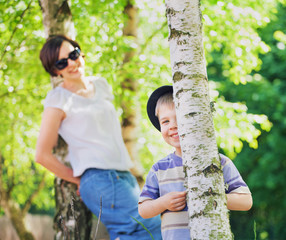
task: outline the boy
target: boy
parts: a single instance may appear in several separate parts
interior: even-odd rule
[[[166,157],[154,164],[148,175],[139,200],[139,206],[138,210],[140,215],[144,218],[151,218],[161,213],[162,219],[161,227],[163,240],[186,240],[190,239],[190,234],[188,224],[188,213],[186,203],[186,190],[183,185],[184,183],[184,177],[180,143],[178,134],[175,109],[173,101],[173,86],[162,86],[154,91],[150,97],[147,104],[147,111],[149,118],[152,123],[161,133],[166,142],[175,148],[175,152],[170,154]],[[252,205],[252,197],[249,189],[241,177],[238,171],[230,159],[225,156],[220,154],[223,171],[224,180],[228,187],[226,190],[227,198],[227,206],[229,210],[235,210],[246,211],[250,209]]]

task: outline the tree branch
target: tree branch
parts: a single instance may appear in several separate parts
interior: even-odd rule
[[[165,21],[158,30],[153,32],[147,39],[144,44],[141,48],[141,49],[138,55],[140,56],[144,51],[148,44],[154,37],[154,35],[155,37],[157,33],[161,32],[162,29],[166,26],[167,26],[167,21]]]
[[[34,199],[38,194],[43,187],[44,187],[45,183],[46,172],[43,172],[45,173],[41,176],[41,180],[39,184],[38,185],[37,190],[36,188],[34,192],[32,192],[32,193],[29,197],[25,203],[23,208],[22,210],[22,214],[25,215],[28,211],[29,210]]]
[[[7,191],[7,196],[8,198],[6,199],[10,198],[11,193],[15,186],[15,181],[14,183],[15,178],[15,174],[13,160],[12,162],[12,168],[11,166],[12,172],[11,170],[12,174],[12,175],[7,184],[7,188],[6,193]],[[12,121],[11,127],[12,135],[11,133],[12,139],[11,141],[12,145],[10,152],[10,160],[12,160],[14,159],[14,150],[13,150],[14,148],[13,143],[14,145],[15,135],[14,133],[15,129],[15,121]]]
[[[23,19],[26,12],[30,7],[32,2],[34,1],[32,0],[31,0],[26,8],[26,10],[25,8],[20,16],[20,19],[14,28],[7,43],[4,45],[2,54],[0,60],[1,63],[7,51],[6,49],[8,45],[10,45],[11,42],[18,28],[17,25],[18,27],[18,25]]]

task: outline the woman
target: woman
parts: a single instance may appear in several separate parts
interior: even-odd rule
[[[93,213],[98,216],[102,198],[102,211],[101,220],[107,228],[111,239],[150,239],[150,235],[134,218],[141,222],[152,234],[156,240],[161,239],[160,224],[160,219],[156,218],[145,220],[138,215],[137,205],[140,191],[136,181],[129,171],[132,164],[122,138],[120,124],[114,107],[112,103],[113,97],[107,82],[104,78],[85,77],[84,70],[85,62],[78,43],[62,35],[57,35],[47,40],[40,53],[40,58],[45,69],[52,76],[60,76],[64,79],[59,86],[49,92],[45,100],[42,122],[36,149],[36,161],[62,179],[77,184],[82,200]],[[72,169],[61,163],[52,153],[52,149],[56,145],[58,134],[67,142],[69,151],[67,159],[71,164]]]

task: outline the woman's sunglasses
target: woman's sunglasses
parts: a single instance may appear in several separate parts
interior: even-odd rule
[[[68,59],[70,59],[74,61],[80,56],[80,52],[81,52],[79,48],[77,46],[73,51],[69,53],[68,58],[64,58],[59,60],[55,63],[55,67],[59,70],[61,70],[67,67],[68,65]]]

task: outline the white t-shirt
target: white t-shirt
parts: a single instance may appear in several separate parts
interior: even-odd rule
[[[95,88],[95,95],[91,98],[86,98],[71,92],[65,88],[57,87],[49,92],[45,100],[44,108],[48,107],[59,108],[65,112],[66,117],[62,122],[59,129],[59,133],[68,145],[68,153],[67,160],[70,162],[74,172],[74,176],[80,176],[87,168],[112,169],[124,171],[130,169],[133,165],[126,148],[122,137],[121,128],[116,111],[112,103],[113,97],[110,87],[104,78],[89,77],[87,79],[93,83]]]

